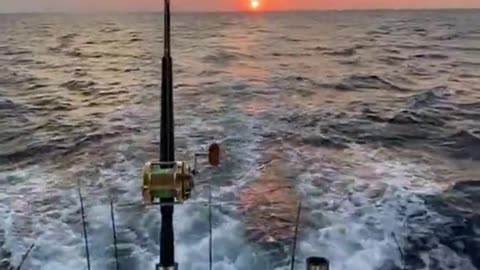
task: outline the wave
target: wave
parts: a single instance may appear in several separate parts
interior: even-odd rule
[[[101,40],[97,43],[104,45],[107,44],[113,44],[119,42],[119,40],[115,39],[103,39],[105,40]]]
[[[444,126],[445,124],[444,119],[438,118],[438,114],[433,114],[427,111],[417,112],[409,110],[403,110],[398,113],[393,117],[388,120],[389,123],[394,124],[408,125],[415,124],[429,125],[438,126]]]
[[[63,83],[60,86],[65,88],[69,90],[84,90],[96,85],[97,84],[93,81],[74,80],[70,80],[70,81]]]
[[[452,62],[451,65],[457,67],[466,67],[479,68],[480,66],[480,62],[474,61],[454,61],[456,62]]]
[[[459,74],[457,75],[461,78],[473,79],[477,79],[480,78],[480,75],[479,74],[465,73],[461,73],[463,74]]]
[[[467,52],[480,52],[480,47],[472,47],[460,46],[456,45],[458,46],[445,46],[446,49],[451,50],[455,50]]]
[[[295,38],[287,37],[289,36],[285,37],[284,36],[285,41],[291,42],[293,43],[297,43],[305,41],[305,40]]]
[[[330,82],[324,83],[316,83],[316,85],[323,87],[321,88],[333,89],[341,91],[355,91],[368,89],[383,90],[407,91],[411,91],[404,87],[397,85],[394,83],[380,77],[376,75],[361,75],[355,74],[343,79],[339,82],[334,83]]]
[[[74,33],[70,33],[61,36],[57,38],[57,40],[59,44],[58,45],[53,47],[49,47],[48,50],[52,52],[57,52],[69,47],[73,44],[75,38],[78,37],[78,34]]]
[[[51,97],[45,96],[47,97],[43,97],[39,98],[37,97],[33,98],[30,98],[30,104],[32,105],[31,110],[36,111],[69,111],[73,109],[73,105],[70,102],[61,100],[64,98],[55,97]]]
[[[374,36],[379,37],[387,35],[389,35],[393,32],[392,31],[391,29],[384,28],[386,29],[382,29],[370,31],[369,31],[365,33],[369,36]]]
[[[438,50],[442,48],[442,47],[438,45],[428,44],[395,44],[394,47],[399,49],[412,50]]]
[[[217,70],[205,69],[201,71],[197,74],[201,77],[209,77],[219,75],[227,73],[226,72],[222,70]],[[194,86],[192,85],[187,85],[190,86]]]
[[[321,51],[326,51],[331,50],[331,48],[319,46],[315,46],[317,47],[310,48],[309,50],[319,51],[323,52]]]
[[[39,83],[33,83],[26,89],[30,90],[34,90],[48,87],[50,85]]]
[[[440,86],[429,90],[410,96],[408,102],[410,108],[417,109],[424,107],[429,106],[445,98],[448,94],[448,90],[446,86]]]
[[[340,149],[348,147],[352,144],[368,144],[381,145],[385,147],[397,147],[417,149],[421,147],[428,151],[432,149],[441,150],[445,155],[459,159],[480,160],[480,136],[473,130],[465,130],[451,135],[451,122],[458,111],[452,111],[456,107],[449,107],[448,112],[434,107],[427,109],[421,107],[417,109],[404,109],[390,117],[379,115],[375,111],[363,109],[362,114],[355,116],[351,114],[341,114],[333,112],[320,111],[316,112],[295,114],[279,119],[283,122],[289,123],[296,127],[291,132],[295,133],[295,130],[301,130],[301,143],[317,147],[335,148]],[[308,137],[302,134],[309,134]]]
[[[463,109],[468,110],[480,110],[480,102],[473,102],[471,103],[456,103],[455,105]]]
[[[0,99],[0,110],[10,110],[17,111],[22,108],[22,106],[8,99],[2,99],[4,98]]]
[[[377,75],[359,75],[355,74],[345,79],[343,79],[341,83],[337,85],[336,89],[343,90],[369,89],[388,90],[403,91],[407,91],[409,90],[397,85],[392,82]]]
[[[28,55],[32,55],[34,53],[30,50],[15,49],[11,50],[9,49],[2,53],[3,55],[8,56]]]
[[[206,56],[202,57],[202,59],[204,62],[216,64],[225,65],[230,63],[239,59],[240,55],[236,53],[229,52],[223,51],[219,51],[214,54],[210,54]]]
[[[38,160],[38,156],[49,155],[56,153],[64,148],[56,144],[48,144],[36,143],[32,142],[25,146],[19,146],[20,148],[15,149],[11,149],[7,151],[2,151],[0,154],[0,162],[4,164],[8,164],[17,163],[21,161],[28,160]]]
[[[470,210],[472,205],[478,205],[480,202],[478,194],[480,185],[480,181],[474,179],[467,181],[461,181],[457,182],[443,194],[430,196],[424,196],[425,203],[431,209],[437,213],[441,214],[444,218],[435,222],[424,220],[422,225],[430,227],[431,232],[436,232],[435,235],[428,234],[424,237],[432,236],[438,243],[447,247],[458,256],[466,257],[471,264],[476,268],[480,268],[480,253],[477,252],[480,247],[478,243],[479,235],[477,228],[480,226],[480,213],[475,209]],[[414,244],[408,248],[416,253],[421,250],[425,250],[429,246],[423,245],[419,241],[410,243]],[[460,269],[469,269],[465,267]]]
[[[65,55],[72,57],[81,58],[100,58],[104,57],[104,54],[102,53],[85,53],[78,49],[74,49],[74,50],[65,52]]]
[[[436,60],[444,60],[449,59],[449,56],[444,54],[438,53],[426,53],[424,54],[417,54],[413,55],[413,58],[421,59]]]
[[[400,65],[406,61],[410,60],[409,59],[409,58],[401,56],[395,55],[388,55],[386,56],[379,56],[378,60],[388,65]]]
[[[326,136],[319,134],[315,134],[317,135],[311,135],[303,137],[301,141],[304,145],[305,144],[317,147],[333,148],[338,149],[344,149],[348,148],[348,144],[351,142],[345,138],[344,138],[337,136]]]
[[[112,27],[107,27],[100,30],[101,33],[113,33],[120,32],[121,30],[121,29],[116,27],[110,26]]]
[[[462,159],[467,159],[480,160],[480,136],[476,135],[471,131],[466,130],[462,130],[447,138],[442,144],[442,146],[449,149],[454,157]]]
[[[63,35],[58,38],[60,40],[71,40],[78,36],[78,34],[76,33],[71,33]]]
[[[65,134],[57,138],[46,138],[41,140],[31,141],[27,143],[20,144],[16,147],[9,149],[4,149],[0,154],[0,163],[5,164],[25,163],[28,164],[38,164],[50,159],[55,160],[63,159],[69,155],[74,155],[81,152],[82,149],[91,145],[99,144],[105,141],[123,135],[120,131],[115,131],[116,132],[95,133],[80,135],[75,135],[72,133]],[[63,129],[67,130],[73,128],[68,126],[64,126],[62,127],[56,127],[56,129]],[[133,132],[138,132],[138,129],[131,129]],[[122,129],[121,131],[125,131],[130,129]]]
[[[438,35],[430,37],[432,40],[441,41],[447,41],[464,38],[465,37],[465,33],[457,32],[453,32],[455,33],[445,33]]]
[[[403,251],[405,255],[404,260],[408,267],[419,269],[429,266],[438,269],[448,269],[450,264],[455,265],[455,269],[474,269],[480,265],[478,259],[478,246],[475,239],[477,238],[476,227],[480,224],[478,217],[469,217],[457,209],[455,209],[455,203],[451,203],[452,197],[452,193],[448,191],[446,194],[432,195],[421,195],[421,199],[426,207],[428,211],[419,212],[414,215],[406,217],[405,224],[407,230],[406,235],[403,240]],[[419,254],[429,254],[422,256]],[[449,195],[450,199],[445,198]]]
[[[306,56],[310,56],[313,54],[307,53],[280,53],[274,52],[276,53],[272,53],[272,56],[279,57],[297,57]]]
[[[356,55],[356,49],[354,48],[343,48],[345,49],[340,49],[323,52],[324,55],[338,56],[342,56],[349,57]]]

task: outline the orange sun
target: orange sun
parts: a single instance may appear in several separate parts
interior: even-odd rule
[[[250,3],[251,8],[254,10],[258,10],[260,6],[260,4],[259,0],[251,0]]]

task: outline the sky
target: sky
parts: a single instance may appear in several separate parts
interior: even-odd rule
[[[390,9],[421,8],[480,8],[480,0],[258,0],[260,3],[260,10],[301,10],[336,9]],[[163,0],[0,0],[0,12],[28,12],[77,11],[81,12],[88,11],[154,11],[161,10]],[[242,11],[250,9],[250,0],[172,0],[173,10],[182,11]]]

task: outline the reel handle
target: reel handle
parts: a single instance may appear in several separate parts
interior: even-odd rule
[[[220,164],[220,148],[219,144],[215,143],[214,143],[210,145],[208,153],[208,160],[210,165],[216,167],[218,167]]]
[[[221,150],[219,144],[215,143],[214,143],[209,146],[209,148],[208,152],[200,153],[196,153],[194,156],[194,165],[192,173],[194,175],[196,175],[198,171],[197,168],[198,161],[198,157],[208,157],[208,161],[210,165],[214,167],[218,167],[220,164],[221,154],[220,156]]]

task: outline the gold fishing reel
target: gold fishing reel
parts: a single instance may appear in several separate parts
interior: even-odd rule
[[[194,161],[194,166],[193,170],[186,162],[181,162],[177,161],[173,162],[167,162],[151,161],[146,163],[144,167],[142,192],[145,205],[151,205],[161,201],[161,199],[172,198],[174,199],[174,203],[182,203],[190,198],[194,185],[194,176],[197,172],[197,157],[202,156],[208,156],[208,161],[211,166],[218,166],[220,163],[220,148],[218,144],[212,144],[209,148],[208,153],[201,153],[195,154]]]

